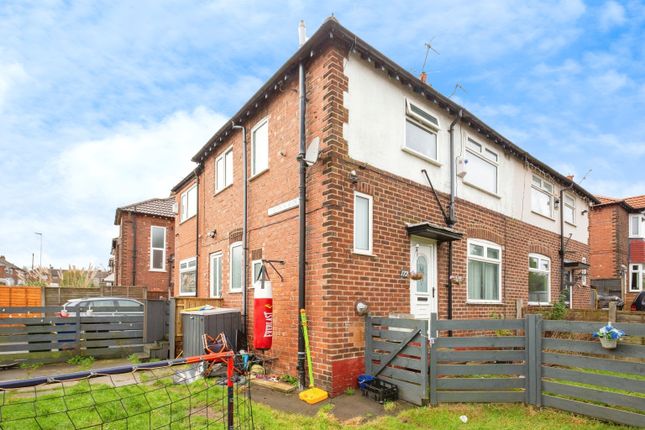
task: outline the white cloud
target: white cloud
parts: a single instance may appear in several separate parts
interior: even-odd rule
[[[15,62],[4,64],[0,63],[0,111],[2,111],[8,100],[10,93],[15,86],[27,80],[28,76],[22,64]]]
[[[615,1],[608,1],[598,10],[599,16],[599,20],[600,28],[604,31],[609,30],[617,26],[624,24],[626,20],[625,15],[625,10],[622,5]]]
[[[601,74],[590,76],[589,79],[591,86],[601,93],[609,94],[617,92],[630,83],[629,77],[625,74],[612,69]]]

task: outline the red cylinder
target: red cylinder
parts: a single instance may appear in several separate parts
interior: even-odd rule
[[[273,329],[273,304],[271,282],[267,280],[262,283],[261,281],[256,281],[254,287],[254,348],[257,350],[265,350],[270,349],[272,345]]]

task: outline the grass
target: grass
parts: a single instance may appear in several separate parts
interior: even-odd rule
[[[45,363],[38,362],[34,362],[28,363],[30,362],[23,362],[25,363],[21,363],[19,367],[22,369],[30,370],[34,370],[40,368]]]
[[[348,396],[353,396],[355,393],[355,389],[352,387],[348,387],[347,389],[346,387],[344,394]]]
[[[73,365],[80,367],[84,369],[89,369],[92,365],[96,359],[92,356],[88,356],[79,355],[75,356],[74,356],[68,360],[67,361],[68,364]]]
[[[135,353],[132,354],[128,356],[128,361],[132,364],[140,364],[141,362],[141,360],[139,356]]]

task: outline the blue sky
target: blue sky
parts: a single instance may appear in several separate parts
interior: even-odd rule
[[[453,97],[508,138],[565,174],[575,173],[578,179],[593,168],[583,185],[593,193],[616,196],[645,194],[645,3],[637,1],[483,1],[459,0],[356,2],[289,2],[116,0],[108,1],[4,0],[0,2],[0,166],[2,201],[0,216],[0,253],[18,265],[30,265],[33,251],[38,261],[39,238],[33,232],[44,232],[43,264],[108,265],[115,207],[151,197],[162,196],[192,168],[191,157],[297,48],[297,23],[304,18],[310,34],[333,12],[343,25],[417,75],[425,53],[424,42],[431,40],[440,55],[429,56],[429,83],[448,96],[458,82],[463,87]]]

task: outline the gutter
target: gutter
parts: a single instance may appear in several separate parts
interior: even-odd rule
[[[200,190],[199,181],[199,165],[193,172],[195,180],[196,192],[196,205],[195,228],[195,289],[195,294],[197,298],[199,295],[199,231],[199,194]]]
[[[136,267],[137,245],[137,236],[136,217],[136,213],[137,207],[135,204],[134,208],[134,212],[131,213],[132,220],[133,236],[133,241],[132,262],[133,266],[132,271],[132,286],[136,286]]]
[[[456,180],[456,176],[454,134],[454,128],[461,120],[464,112],[460,109],[457,115],[450,125],[449,129],[450,139],[450,193],[449,212],[447,221],[448,227],[452,228],[457,222],[455,208]],[[452,320],[453,302],[453,284],[452,280],[453,268],[453,243],[451,240],[448,245],[448,285],[447,316],[448,320]],[[452,336],[452,331],[449,331],[449,336]]]

